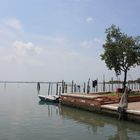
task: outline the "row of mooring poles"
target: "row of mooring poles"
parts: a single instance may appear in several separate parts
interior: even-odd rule
[[[91,81],[89,77],[87,84],[86,83],[85,81],[83,84],[83,85],[78,84],[74,83],[73,79],[71,85],[71,93],[76,93],[76,92],[80,93],[81,92],[86,93],[90,93],[92,88],[93,91],[93,89],[97,91],[95,92],[98,92],[98,79],[96,80]]]
[[[69,92],[73,93],[79,92],[79,93],[81,92],[86,93],[90,93],[91,91],[98,92],[98,86],[98,79],[94,80],[94,81],[89,78],[86,85],[86,82],[83,83],[83,85],[81,85],[74,83],[73,79],[71,83],[72,84],[67,85],[66,82],[65,83],[63,79],[61,82],[56,82],[56,93],[54,94],[58,95],[62,95],[60,94],[63,93],[61,94]],[[101,84],[101,87],[99,89],[104,92],[107,91],[112,91],[114,90],[114,82],[112,77],[111,80],[111,81],[107,83],[105,82],[105,75],[103,75],[103,81],[104,82],[100,83],[99,84]],[[48,85],[48,95],[52,94],[53,89],[53,85],[51,84],[55,84],[53,82],[49,82]],[[40,90],[40,85],[39,81],[37,87],[39,93]],[[68,90],[68,86],[71,86],[71,90],[69,91]],[[108,90],[106,88],[106,87],[108,83]],[[118,84],[120,83],[119,81]],[[119,85],[118,86],[119,88]]]
[[[55,83],[51,82],[46,83],[48,84],[48,89],[47,94],[50,95],[53,93],[51,92],[57,92],[54,94],[59,95],[61,95],[61,93],[64,94],[62,93],[67,93],[68,91],[68,86],[71,86],[71,90],[69,92],[74,93],[78,92],[78,93],[82,92],[85,93],[89,93],[94,90],[94,92],[98,92],[98,79],[96,80],[90,80],[90,77],[87,82],[87,85],[85,81],[83,84],[83,85],[78,84],[74,83],[73,79],[71,84],[67,84],[63,79],[61,82],[56,82],[56,91],[54,90],[53,89]],[[106,88],[105,76],[103,76],[103,82],[102,86],[103,85],[101,89],[102,89],[103,92],[105,92]],[[39,94],[40,88],[40,84],[38,81],[37,85],[37,89]],[[111,80],[112,86],[112,91],[113,89],[113,77]],[[109,83],[109,88],[108,88],[110,92],[110,85]]]
[[[67,83],[66,85],[63,79],[62,82],[56,82],[56,93],[54,94],[59,95],[61,95],[61,93],[67,93]],[[54,91],[53,88],[55,83],[51,82],[49,82],[47,83],[48,87],[47,94],[50,95],[52,95]],[[40,87],[40,82],[37,82],[37,90],[38,94],[40,94],[41,86]]]
[[[88,79],[87,83],[85,82],[82,84],[78,84],[74,83],[74,81],[73,79],[71,83],[67,83],[63,80],[60,82],[47,82],[48,87],[47,90],[47,94],[49,95],[53,94],[60,95],[64,93],[68,93],[69,92],[74,93],[78,92],[79,93],[81,92],[86,93],[90,93],[91,91],[94,92],[100,92],[98,91],[104,92],[108,91],[110,92],[114,91],[114,88],[120,88],[121,83],[119,78],[117,76],[117,81],[114,81],[113,78],[113,76],[109,82],[106,82],[105,79],[105,75],[103,75],[103,81],[102,83],[98,83],[98,79],[96,80],[92,80]],[[132,84],[132,82],[128,82],[128,87],[133,90],[140,90],[140,83],[138,83],[134,81]],[[37,91],[39,95],[40,93],[40,88],[41,90],[40,82],[37,82]],[[55,90],[53,89],[55,86],[56,88]],[[56,83],[56,86],[55,85]]]
[[[56,95],[61,95],[61,93],[64,94],[62,93],[67,93],[67,85],[64,81],[63,79],[62,82],[57,82],[56,85]]]
[[[56,85],[56,95],[61,95],[61,94],[63,91],[62,85],[64,85],[62,83],[64,82],[57,82]]]
[[[106,90],[110,92],[111,91],[115,90],[114,89],[113,77],[112,77],[110,82],[108,84],[108,90],[106,88],[107,85],[105,79],[105,75],[103,75],[103,81],[102,86],[103,84],[102,89],[102,91],[105,92]],[[110,89],[110,85],[111,83],[111,87]],[[118,86],[119,88],[119,83]],[[118,79],[117,80],[118,82]]]
[[[78,85],[75,83],[74,82],[72,79],[71,88],[71,93],[75,93],[78,92],[76,91],[81,92],[81,87],[78,83]]]

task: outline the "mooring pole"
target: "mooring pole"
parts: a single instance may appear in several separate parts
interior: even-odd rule
[[[87,84],[87,93],[91,92],[90,91],[90,84],[89,86],[90,82],[90,77]]]
[[[73,93],[73,91],[74,81],[72,80],[71,92]]]
[[[53,83],[51,83],[51,96],[53,92]]]
[[[96,92],[98,92],[98,77],[97,80]]]
[[[59,97],[61,94],[61,85],[59,88]]]
[[[49,82],[48,92],[48,96],[50,93],[50,87],[51,83]]]
[[[56,84],[56,95],[58,95],[58,81]]]
[[[105,92],[105,75],[103,75],[103,92]]]
[[[65,93],[67,93],[67,84],[65,84]]]
[[[74,84],[74,93],[76,93],[76,84]]]
[[[113,77],[111,78],[112,88],[112,93],[113,91]]]
[[[64,84],[65,86],[64,80],[62,80],[62,93],[64,93]]]
[[[84,81],[84,86],[83,91],[85,94],[86,83]]]
[[[37,87],[38,95],[40,92],[40,84],[41,83],[37,82]]]

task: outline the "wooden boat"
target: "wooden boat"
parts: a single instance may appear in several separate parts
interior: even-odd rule
[[[59,103],[60,97],[61,96],[53,95],[39,95],[37,96],[41,99],[40,100],[48,102]]]

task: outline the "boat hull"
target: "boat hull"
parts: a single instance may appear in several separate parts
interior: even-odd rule
[[[48,102],[59,103],[60,97],[58,96],[50,96],[38,95],[38,96],[42,102],[43,101]]]

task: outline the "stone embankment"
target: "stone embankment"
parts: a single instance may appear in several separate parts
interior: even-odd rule
[[[105,95],[99,94],[65,94],[61,95],[61,102],[64,106],[65,105],[82,109],[87,110],[93,112],[99,113],[112,116],[114,117],[118,117],[118,113],[117,111],[119,100],[120,102],[120,97],[113,97]],[[135,121],[140,122],[140,96],[136,96],[132,97],[129,97],[128,100],[128,108],[125,115],[127,116],[127,120]]]

